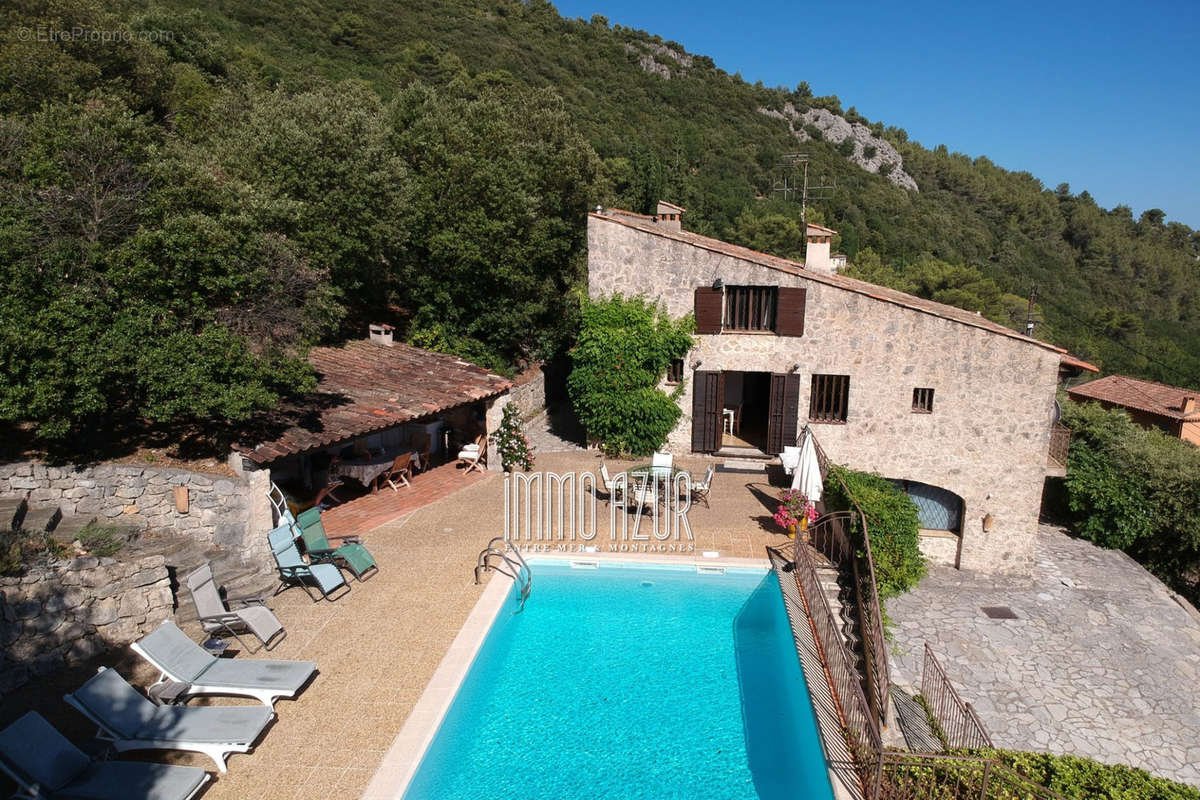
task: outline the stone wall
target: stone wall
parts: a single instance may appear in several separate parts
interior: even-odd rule
[[[123,559],[84,557],[52,566],[33,568],[20,577],[0,577],[0,695],[11,691],[35,677],[84,661],[106,649],[126,645],[146,635],[172,614],[173,598],[169,575],[162,554]]]
[[[589,220],[589,292],[592,297],[641,292],[664,301],[671,317],[692,312],[695,286],[710,286],[718,277],[727,285],[799,286],[807,289],[805,334],[801,337],[782,337],[769,333],[702,335],[684,361],[689,367],[699,359],[701,370],[787,373],[797,364],[801,380],[798,428],[806,425],[812,374],[849,375],[849,415],[845,424],[813,424],[817,437],[833,461],[893,478],[913,480],[948,489],[963,498],[965,508],[959,563],[962,568],[998,572],[1026,572],[1031,569],[1060,355],[1048,348],[790,273],[592,216]],[[691,450],[692,380],[689,376],[679,402],[684,414],[667,445],[678,454]],[[935,388],[933,414],[912,414],[912,392],[915,387]],[[995,524],[983,532],[982,519],[990,512]]]
[[[131,465],[49,466],[36,462],[19,462],[0,465],[0,496],[28,496],[30,505],[59,505],[64,515],[95,516],[99,520],[152,531],[175,533],[188,537],[206,547],[240,552],[246,561],[269,571],[274,567],[265,535],[271,528],[270,510],[265,500],[270,478],[268,472],[249,472],[240,477],[227,477],[159,467]],[[177,511],[173,491],[182,486],[188,489],[188,511]]]
[[[510,390],[510,402],[516,405],[520,410],[522,419],[527,420],[544,410],[546,406],[546,381],[543,364],[530,367],[514,379],[516,385]]]

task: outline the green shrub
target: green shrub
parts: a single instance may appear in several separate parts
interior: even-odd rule
[[[683,384],[670,397],[657,387],[672,360],[684,356],[691,347],[694,321],[690,314],[673,322],[660,307],[642,297],[625,298],[617,295],[600,301],[583,300],[579,341],[571,353],[573,368],[568,380],[568,392],[589,439],[610,454],[646,455],[660,448],[682,414],[675,401]]]
[[[1071,529],[1078,535],[1104,547],[1123,548],[1163,580],[1194,599],[1200,594],[1196,583],[1200,565],[1200,449],[1157,430],[1146,430],[1134,424],[1125,412],[1104,409],[1098,405],[1065,403],[1063,421],[1072,431],[1065,484]]]
[[[1082,800],[1101,798],[1108,800],[1200,800],[1200,789],[1154,776],[1144,770],[1121,765],[1109,765],[1080,757],[1000,750],[996,751],[981,751],[983,755],[991,755],[1021,774],[1067,797]]]
[[[856,143],[854,139],[849,136],[837,145],[838,152],[843,156],[848,158],[854,155],[856,148]]]
[[[828,510],[851,510],[852,502],[858,505],[867,521],[880,601],[897,596],[914,588],[926,572],[926,563],[919,549],[919,524],[917,510],[911,499],[891,482],[881,476],[834,465],[830,468],[825,485],[825,503]]]
[[[869,145],[864,148],[863,153],[865,159],[869,160],[874,158],[878,152],[876,147],[873,145]]]
[[[110,556],[122,549],[126,540],[122,530],[114,526],[106,526],[93,522],[83,528],[77,537],[82,546],[92,555],[101,557]]]

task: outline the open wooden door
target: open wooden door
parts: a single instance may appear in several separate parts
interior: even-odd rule
[[[725,390],[723,373],[718,371],[695,371],[693,381],[692,438],[692,451],[697,452],[713,452],[720,449],[722,444],[723,423],[722,416]]]
[[[766,453],[774,455],[780,454],[785,446],[795,446],[798,432],[798,419],[800,384],[800,376],[793,373],[774,373],[771,377]]]

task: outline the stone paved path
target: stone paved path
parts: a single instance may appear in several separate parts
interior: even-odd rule
[[[1200,623],[1172,599],[1163,585],[1125,555],[1070,538],[1055,527],[1041,527],[1037,563],[1032,579],[1001,579],[934,566],[915,592],[889,601],[887,608],[894,623],[893,681],[915,690],[919,688],[923,642],[929,642],[964,699],[973,704],[998,747],[1082,754],[1104,762],[1130,764],[1169,778],[1200,786]],[[1010,605],[1018,620],[987,619],[980,608],[995,605]]]
[[[524,431],[535,453],[566,452],[580,451],[585,449],[578,444],[562,436],[556,429],[566,425],[561,420],[556,424],[556,418],[545,411],[525,422]]]

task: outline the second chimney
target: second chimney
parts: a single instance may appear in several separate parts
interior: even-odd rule
[[[682,227],[682,217],[685,212],[684,208],[665,201],[660,200],[657,205],[656,212],[656,221],[668,230],[681,231]]]
[[[369,338],[371,342],[384,345],[389,347],[393,345],[394,330],[394,326],[387,324],[381,324],[373,323],[369,325]]]

